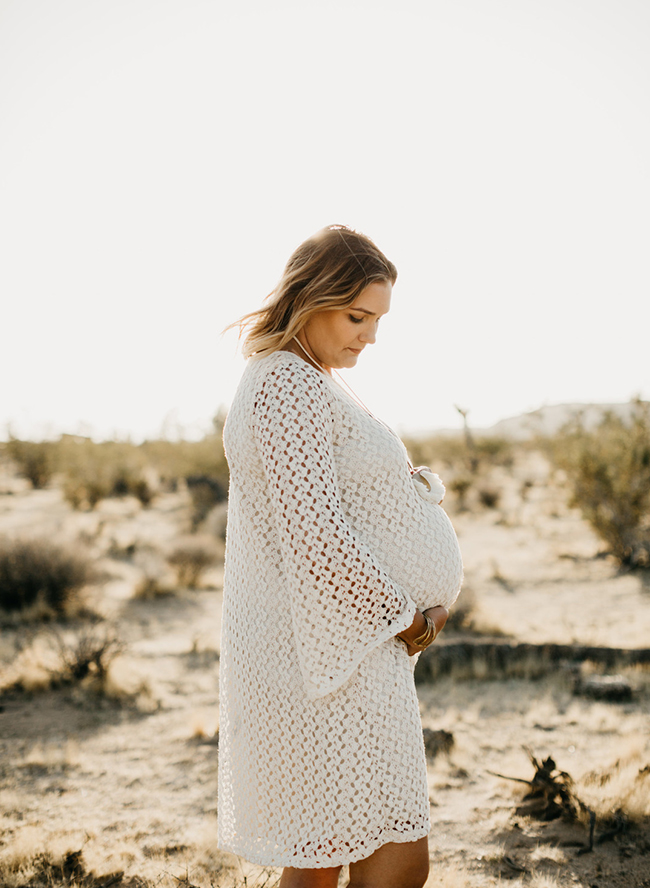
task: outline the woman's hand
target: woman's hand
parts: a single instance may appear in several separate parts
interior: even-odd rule
[[[422,651],[422,648],[415,646],[412,642],[419,637],[425,632],[427,624],[422,612],[417,611],[413,622],[409,628],[405,630],[397,636],[400,639],[406,644],[408,656],[412,656]],[[449,615],[448,609],[442,606],[436,606],[426,610],[424,613],[434,622],[436,629],[436,639],[444,627]]]

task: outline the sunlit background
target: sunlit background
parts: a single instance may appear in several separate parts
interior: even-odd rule
[[[375,412],[402,431],[460,426],[455,404],[469,410],[472,424],[485,427],[504,417],[558,402],[619,402],[650,395],[648,324],[650,320],[650,5],[638,0],[425,0],[334,2],[206,2],[187,0],[0,0],[0,433],[39,437],[69,432],[106,436],[199,435],[230,401],[243,367],[235,332],[220,335],[225,325],[262,303],[295,245],[327,223],[346,223],[370,235],[400,269],[391,314],[383,321],[378,342],[345,378]]]

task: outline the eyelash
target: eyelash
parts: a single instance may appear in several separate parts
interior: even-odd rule
[[[364,318],[358,318],[351,315],[349,315],[349,318],[353,323],[358,324],[362,323],[363,319]]]

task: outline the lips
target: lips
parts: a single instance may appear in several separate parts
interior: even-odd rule
[[[362,349],[356,349],[350,348],[348,349],[356,355],[360,354],[362,351]]]

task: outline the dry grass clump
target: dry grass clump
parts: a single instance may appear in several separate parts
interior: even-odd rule
[[[467,502],[467,497],[472,487],[473,482],[472,478],[463,474],[455,477],[450,481],[449,486],[450,490],[455,494],[458,510],[462,512],[467,511],[468,507]]]
[[[33,489],[41,489],[47,486],[51,479],[55,469],[55,445],[51,442],[42,442],[24,441],[11,436],[6,445],[6,451],[17,466],[21,476],[26,478],[31,482]]]
[[[219,551],[214,541],[210,539],[194,538],[190,538],[177,544],[167,557],[169,564],[175,569],[178,585],[183,588],[198,588],[206,570],[217,563],[219,559]]]
[[[136,497],[144,507],[150,506],[155,494],[154,486],[147,472],[147,464],[143,454],[139,448],[127,442],[106,442],[96,443],[86,438],[63,436],[58,446],[58,466],[64,478],[63,487],[65,498],[74,509],[84,508],[93,509],[101,499],[131,495]]]
[[[93,628],[84,630],[78,633],[68,642],[61,633],[54,631],[52,633],[59,656],[60,667],[53,677],[55,684],[74,684],[92,678],[96,687],[103,688],[110,664],[124,649],[124,644],[107,630],[99,631]]]
[[[530,860],[534,862],[550,862],[557,865],[562,865],[566,863],[567,859],[565,852],[559,847],[555,845],[543,844],[536,847],[530,854]]]
[[[53,627],[34,637],[29,637],[13,662],[0,673],[0,691],[20,690],[28,692],[44,691],[53,688],[76,685],[81,685],[101,695],[107,694],[109,671],[112,663],[125,648],[110,630],[93,627],[87,627],[79,631],[64,633]]]
[[[45,840],[42,831],[34,827],[23,827],[14,837],[10,845],[0,853],[0,884],[5,888],[107,888],[114,885],[124,888],[147,888],[147,883],[139,879],[123,879],[124,872],[104,872],[96,873],[88,869],[84,856],[83,848],[72,850],[69,842],[60,843]]]
[[[185,483],[186,479],[195,478],[209,478],[218,483],[221,492],[227,491],[229,478],[228,467],[223,448],[222,433],[225,416],[220,413],[213,418],[213,430],[200,440],[196,441],[177,440],[179,441],[159,440],[145,441],[139,448],[148,464],[155,468],[163,484],[170,489],[176,490],[180,482]]]
[[[205,520],[215,506],[227,500],[227,490],[218,479],[207,475],[192,475],[185,478],[192,503],[192,511],[191,524],[192,530],[196,530]]]
[[[144,856],[136,843],[123,843],[122,847],[107,855],[99,848],[91,847],[97,842],[89,835],[82,841],[71,836],[47,840],[41,828],[27,826],[17,831],[8,847],[0,851],[0,885],[4,888],[122,888],[277,888],[280,876],[278,872],[270,869],[261,870],[253,875],[237,874],[214,850],[214,826],[199,847],[180,845],[164,845],[148,848]],[[178,855],[184,861],[192,854],[192,864],[175,860]]]
[[[60,479],[66,501],[75,509],[92,509],[103,499],[110,497],[135,496],[144,507],[148,507],[161,488],[175,491],[186,484],[192,500],[192,529],[196,529],[214,505],[227,499],[229,475],[222,440],[223,416],[219,415],[213,421],[214,429],[199,441],[183,441],[155,440],[136,445],[128,441],[112,441],[96,442],[84,436],[62,435],[57,441],[35,442],[12,439],[1,449],[17,467],[20,474],[29,479],[34,487],[44,487],[52,480]]]
[[[591,852],[593,848],[628,832],[632,824],[647,824],[650,817],[650,754],[643,735],[628,740],[628,750],[612,764],[592,771],[575,780],[569,773],[561,770],[550,756],[541,762],[527,749],[535,773],[530,780],[510,776],[504,778],[528,786],[527,791],[517,808],[516,813],[547,822],[561,818],[565,821],[582,823],[587,829],[584,846],[579,853]],[[530,860],[550,860],[559,864],[564,862],[563,856],[546,849],[536,849]],[[489,771],[496,776],[506,776]]]
[[[68,614],[79,605],[79,591],[95,579],[95,572],[91,562],[86,556],[78,552],[73,553],[60,546],[43,539],[15,540],[1,539],[0,544],[0,608],[7,612],[26,611],[31,608],[35,616],[59,615]]]
[[[475,475],[482,471],[499,466],[506,468],[512,467],[514,457],[514,448],[512,442],[505,438],[485,435],[438,435],[420,439],[408,438],[404,439],[414,465],[428,465],[436,471],[450,469]]]
[[[478,495],[480,503],[486,508],[490,509],[494,509],[498,507],[501,497],[501,491],[494,487],[489,486],[485,486],[478,489]]]
[[[555,439],[546,442],[547,449],[556,465],[565,471],[571,490],[571,505],[578,507],[596,532],[607,545],[620,564],[632,567],[650,567],[650,404],[637,400],[634,405],[629,424],[614,414],[607,414],[594,432],[587,431],[578,420],[563,429]]]
[[[628,748],[610,765],[587,773],[577,783],[580,794],[594,811],[599,819],[606,820],[622,816],[632,822],[640,822],[650,817],[650,750],[645,749],[644,739],[640,736],[627,741]]]
[[[146,601],[150,601],[167,597],[173,595],[175,590],[165,582],[164,578],[158,574],[149,574],[145,573],[137,583],[134,588],[132,597],[137,600]]]

